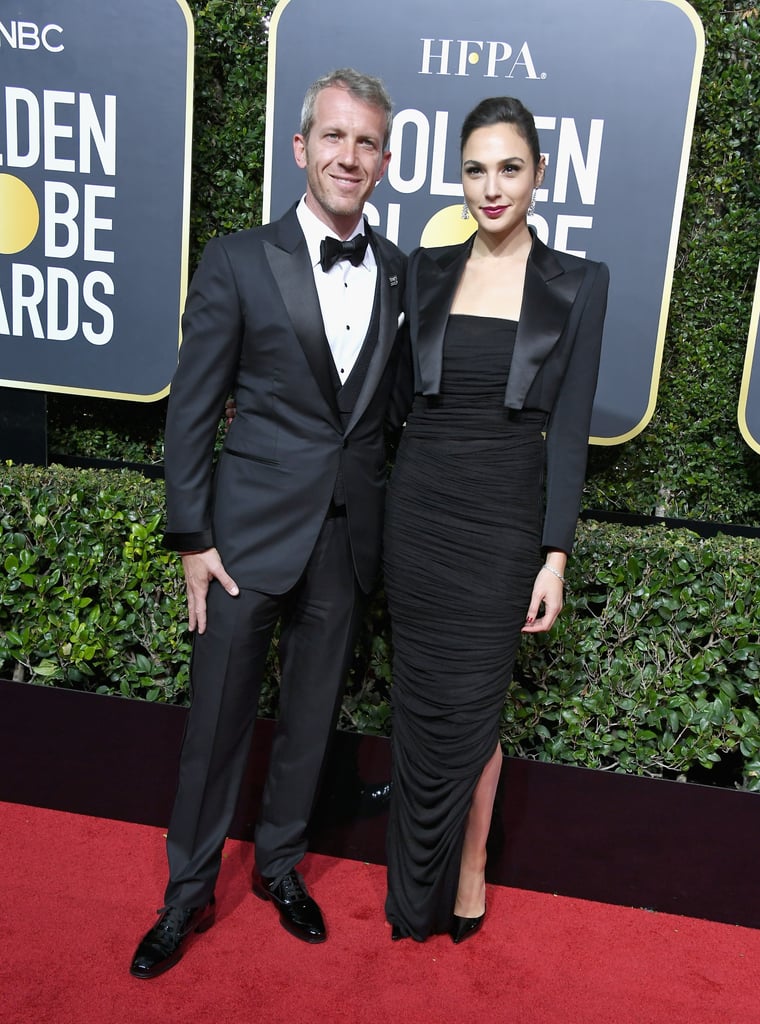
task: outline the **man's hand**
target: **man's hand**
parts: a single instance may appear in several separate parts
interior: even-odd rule
[[[189,628],[201,634],[205,632],[207,620],[206,609],[206,598],[211,579],[217,579],[227,592],[233,597],[239,594],[238,586],[225,570],[217,550],[212,547],[204,551],[182,554],[182,561],[186,581]]]

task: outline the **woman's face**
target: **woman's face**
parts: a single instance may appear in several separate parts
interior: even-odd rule
[[[524,227],[533,189],[542,183],[544,172],[544,157],[535,167],[530,147],[512,124],[501,123],[476,129],[468,138],[462,153],[462,178],[465,198],[471,214],[477,222],[479,231],[494,236],[506,236]]]

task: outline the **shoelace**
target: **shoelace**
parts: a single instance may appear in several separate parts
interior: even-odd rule
[[[308,897],[302,885],[301,880],[294,871],[284,877],[281,882],[282,890],[282,899],[287,903],[305,901]]]
[[[189,917],[193,913],[192,909],[173,907],[166,907],[158,909],[157,913],[164,915],[160,919],[156,927],[162,932],[173,935],[181,932]]]

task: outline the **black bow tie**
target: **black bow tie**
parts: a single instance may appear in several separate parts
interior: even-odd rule
[[[320,261],[323,271],[328,272],[333,265],[341,260],[347,259],[356,267],[363,261],[368,242],[367,234],[360,234],[347,241],[342,241],[333,237],[326,237],[321,241],[320,250]]]

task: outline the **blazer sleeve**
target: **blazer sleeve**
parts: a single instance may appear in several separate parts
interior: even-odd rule
[[[596,388],[610,272],[604,263],[592,264],[590,286],[583,290],[578,301],[584,302],[573,346],[557,396],[547,424],[546,437],[546,504],[542,542],[544,547],[559,549],[569,554],[572,549],[584,483],[588,452],[588,441],[594,396]]]
[[[214,446],[226,398],[232,391],[239,363],[243,324],[242,310],[234,273],[222,239],[212,239],[207,245],[190,286],[182,320],[182,341],[178,366],[171,386],[165,433],[165,479],[167,518],[164,545],[175,550],[188,551],[208,548],[214,544],[211,526],[211,504]]]
[[[399,330],[397,341],[399,350],[394,382],[389,403],[386,419],[386,428],[395,443],[398,436],[405,423],[412,406],[414,395],[414,373],[413,369],[411,343],[407,320]]]
[[[411,407],[414,392],[412,363],[409,330],[409,318],[407,310],[408,259],[394,244],[378,235],[377,239],[388,265],[382,268],[383,272],[393,273],[398,279],[399,293],[402,297],[399,318],[402,322],[397,332],[394,349],[395,373],[386,411],[385,422],[386,437],[394,448]]]

